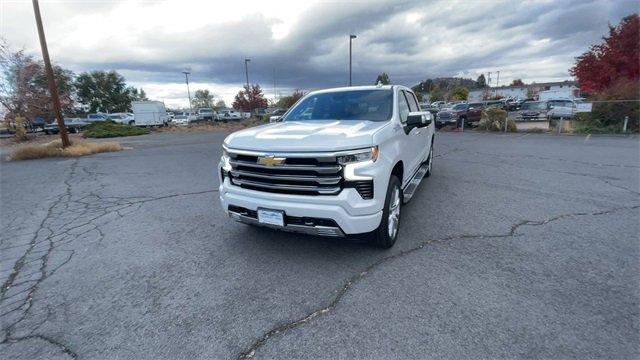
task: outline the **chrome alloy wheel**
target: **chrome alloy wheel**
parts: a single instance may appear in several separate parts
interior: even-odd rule
[[[398,231],[400,215],[401,200],[400,197],[400,189],[396,186],[392,194],[391,200],[389,204],[388,219],[388,234],[391,239],[395,239]]]

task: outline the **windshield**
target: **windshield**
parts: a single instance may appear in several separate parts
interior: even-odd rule
[[[542,102],[527,102],[522,105],[522,109],[525,110],[546,110],[546,103]]]
[[[285,116],[284,121],[327,120],[355,120],[386,121],[390,119],[392,115],[393,105],[393,94],[392,90],[384,89],[379,90],[363,90],[343,91],[313,94],[306,97],[300,102]]]
[[[453,110],[462,110],[466,109],[467,105],[465,104],[458,104],[454,106],[453,105]]]

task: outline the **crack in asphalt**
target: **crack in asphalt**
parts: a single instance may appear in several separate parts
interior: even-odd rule
[[[40,284],[70,262],[75,254],[75,250],[63,247],[77,241],[93,241],[100,243],[105,237],[101,227],[138,210],[145,203],[184,196],[198,195],[219,191],[214,189],[153,197],[149,196],[107,197],[99,195],[106,186],[99,181],[99,173],[92,171],[80,163],[80,159],[74,159],[64,180],[64,192],[55,199],[48,208],[44,217],[27,243],[9,243],[10,239],[0,242],[0,251],[21,250],[16,256],[0,259],[0,263],[13,261],[10,273],[0,288],[0,344],[7,344],[29,339],[37,338],[57,346],[74,359],[77,355],[70,346],[35,332],[48,321],[51,314],[49,310],[34,313],[34,298]]]
[[[563,214],[550,218],[538,221],[532,220],[525,220],[513,225],[508,233],[502,234],[479,234],[457,235],[442,238],[426,240],[414,247],[379,259],[369,265],[362,271],[352,276],[346,281],[327,305],[312,312],[303,317],[291,322],[277,326],[266,332],[246,349],[237,356],[237,360],[247,360],[252,359],[255,355],[257,350],[263,346],[273,337],[290,331],[334,310],[349,290],[357,283],[382,264],[401,258],[418,251],[430,244],[454,240],[489,238],[508,238],[517,236],[517,231],[520,227],[527,226],[542,226],[552,222],[567,218],[583,216],[595,216],[604,215],[626,210],[640,209],[640,205],[621,207],[594,212],[583,212]]]
[[[29,340],[34,339],[38,339],[46,342],[61,349],[64,353],[73,359],[77,359],[78,355],[67,346],[64,344],[56,340],[49,337],[37,334],[29,335],[23,337],[13,338],[8,338],[5,342],[13,343],[17,343],[21,341]]]

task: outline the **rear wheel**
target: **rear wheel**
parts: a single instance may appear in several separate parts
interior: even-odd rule
[[[400,182],[396,176],[392,175],[390,178],[382,214],[382,218],[379,226],[371,235],[371,241],[373,245],[382,248],[390,248],[395,244],[400,224],[400,212],[402,201],[402,194]]]

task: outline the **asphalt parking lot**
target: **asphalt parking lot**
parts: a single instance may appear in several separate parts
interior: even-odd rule
[[[21,359],[96,358],[178,359],[185,358],[523,358],[638,358],[640,354],[639,326],[640,322],[640,145],[637,137],[595,137],[528,134],[437,133],[433,176],[427,179],[404,210],[398,244],[385,252],[359,243],[316,238],[251,227],[230,221],[219,207],[215,170],[225,133],[158,133],[122,141],[130,150],[75,159],[57,159],[0,163],[0,283],[0,357]]]

